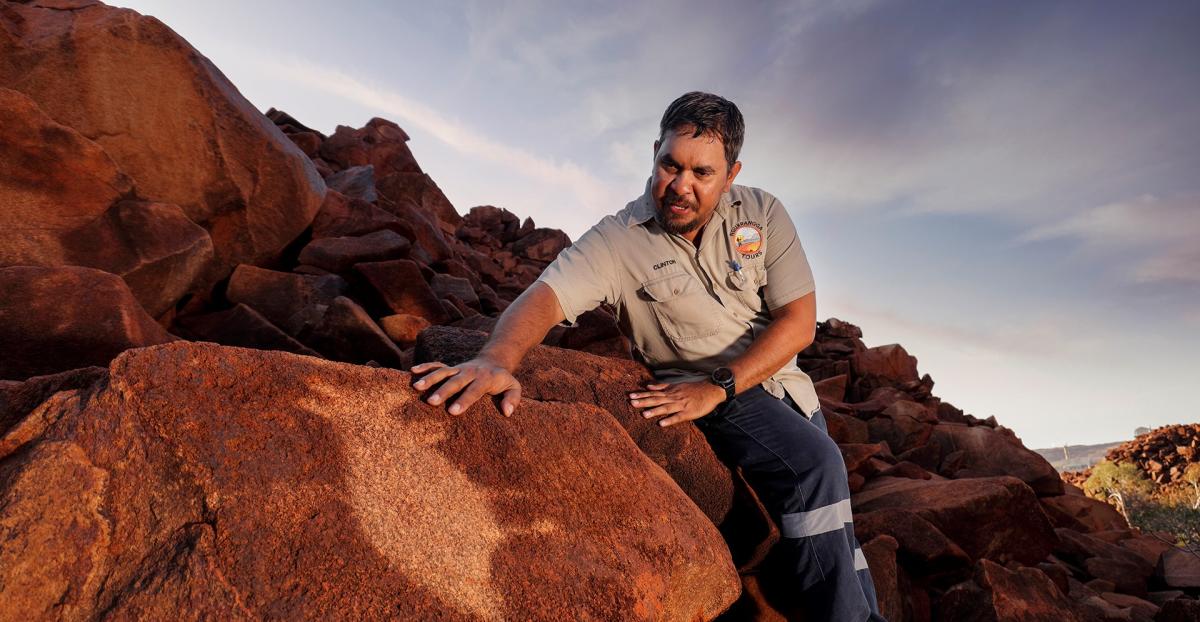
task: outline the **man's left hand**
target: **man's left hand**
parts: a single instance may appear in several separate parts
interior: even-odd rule
[[[693,381],[670,384],[649,384],[646,391],[633,392],[629,394],[631,405],[643,409],[643,417],[647,418],[665,415],[671,415],[657,422],[663,427],[700,418],[710,413],[720,404],[725,401],[725,390],[709,381]]]

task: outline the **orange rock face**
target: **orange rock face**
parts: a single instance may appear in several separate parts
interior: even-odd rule
[[[1074,613],[1072,603],[1041,570],[1022,566],[1014,571],[986,559],[981,559],[976,563],[974,576],[975,584],[965,583],[950,589],[939,604],[936,619],[948,621],[969,619],[974,620],[1020,620],[1034,622],[1080,622],[1081,618]]]
[[[55,122],[68,126],[100,146],[133,181],[141,198],[178,205],[189,219],[209,231],[217,258],[201,281],[210,283],[224,276],[238,263],[257,263],[273,257],[308,226],[321,203],[325,185],[311,162],[276,126],[243,97],[234,85],[199,52],[156,18],[94,2],[74,2],[68,11],[59,2],[6,3],[0,14],[0,83],[30,96]]]
[[[1017,478],[1009,476],[951,480],[919,480],[884,477],[877,478],[861,491],[851,496],[855,512],[868,512],[885,508],[905,508],[932,524],[974,559],[985,557],[1001,562],[1012,560],[1032,564],[1044,559],[1056,542],[1055,533],[1032,490]]]
[[[99,145],[71,128],[54,122],[34,101],[20,92],[0,87],[0,189],[0,265],[31,265],[48,266],[79,265],[97,268],[124,277],[133,294],[152,316],[162,313],[184,294],[213,258],[212,244],[206,231],[190,221],[176,205],[135,200],[133,184]]]
[[[1018,440],[986,426],[971,426],[957,423],[945,422],[934,427],[931,442],[940,445],[944,456],[954,451],[964,451],[963,460],[955,478],[1013,475],[1023,480],[1040,495],[1063,495],[1063,483],[1054,468],[1039,454],[1026,448]]]
[[[100,146],[71,128],[54,121],[35,102],[23,93],[0,87],[0,113],[5,121],[0,126],[0,223],[0,259],[7,264],[45,264],[62,260],[67,250],[58,236],[60,232],[77,229],[100,217],[113,203],[133,190],[132,182]]]
[[[722,523],[730,512],[733,484],[727,467],[720,462],[700,431],[691,425],[664,428],[640,416],[628,402],[627,393],[640,389],[653,378],[645,368],[633,362],[545,346],[535,346],[527,355],[516,376],[522,387],[523,396],[543,400],[591,403],[606,409],[628,432],[646,454],[668,472],[715,523]],[[417,341],[413,363],[436,360],[454,365],[472,358],[484,344],[487,335],[481,332],[449,327],[433,327],[422,332]]]
[[[125,349],[168,342],[176,338],[164,330],[144,311],[121,278],[100,270],[75,266],[58,267],[13,266],[0,268],[0,287],[4,303],[0,308],[0,379],[22,379],[90,365],[107,365],[110,360]]]
[[[435,617],[448,620],[569,619],[679,620],[712,619],[739,594],[738,578],[718,531],[666,474],[644,455],[606,411],[589,404],[524,401],[516,415],[506,419],[485,403],[456,418],[418,400],[404,372],[336,363],[285,353],[180,342],[128,351],[112,362],[106,381],[55,394],[5,434],[0,481],[0,603],[19,618],[88,618],[103,613],[120,618],[209,617],[221,619]]]

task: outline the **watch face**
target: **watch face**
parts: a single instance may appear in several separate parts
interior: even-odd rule
[[[723,383],[728,382],[734,378],[731,370],[727,368],[721,367],[713,371],[712,378],[717,382]]]

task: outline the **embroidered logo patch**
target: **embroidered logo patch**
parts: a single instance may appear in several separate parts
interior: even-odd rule
[[[760,226],[755,223],[747,223],[740,223],[731,234],[735,246],[738,252],[744,256],[750,256],[759,252],[762,245],[762,234]]]

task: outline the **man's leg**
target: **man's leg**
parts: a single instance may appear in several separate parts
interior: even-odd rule
[[[747,480],[781,528],[780,552],[794,581],[808,619],[822,621],[880,621],[872,583],[863,581],[866,564],[854,539],[846,469],[836,443],[819,426],[758,386],[742,393],[710,415],[695,420],[719,456],[728,464],[740,466]],[[869,597],[863,585],[871,585]]]
[[[881,615],[878,606],[878,599],[867,562],[854,533],[853,522],[845,523],[845,532],[853,553],[858,577],[867,600],[873,614]],[[810,421],[828,435],[828,430],[823,411],[819,408]],[[785,402],[799,414],[803,411],[791,397],[785,395]]]

